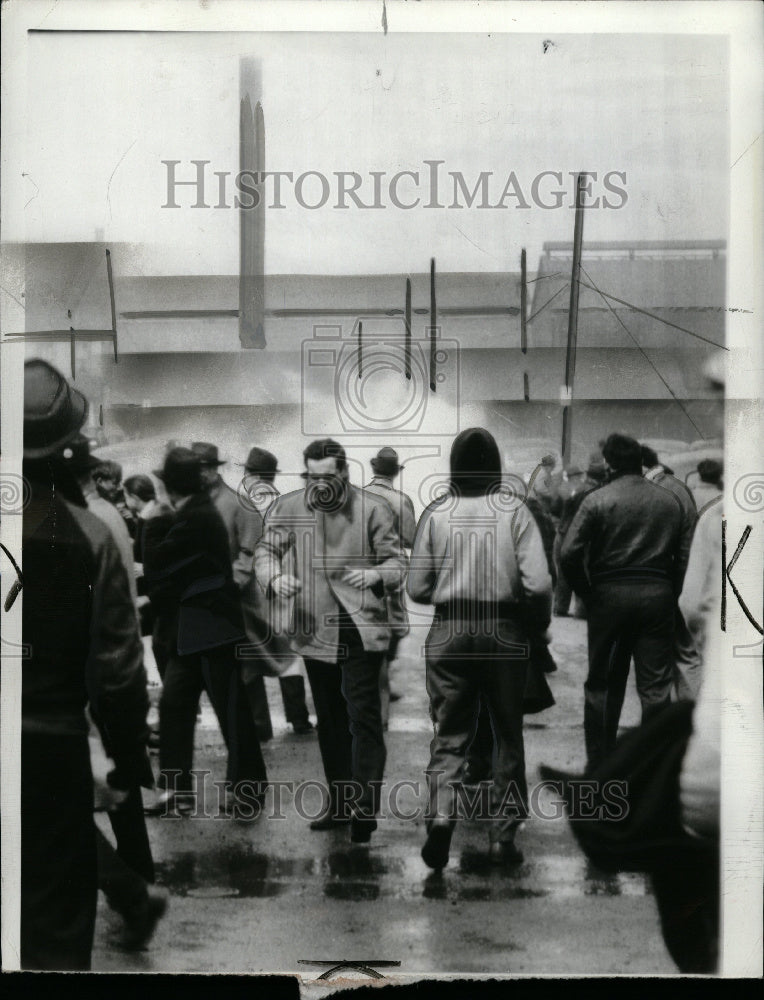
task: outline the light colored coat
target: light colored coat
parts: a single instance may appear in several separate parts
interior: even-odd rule
[[[311,509],[302,490],[283,495],[271,505],[266,516],[264,534],[256,549],[255,566],[257,582],[272,597],[271,585],[277,576],[290,572],[302,582],[302,589],[293,602],[290,626],[290,639],[295,650],[306,657],[332,663],[337,661],[339,629],[338,616],[343,610],[349,614],[358,629],[365,650],[384,651],[389,647],[390,634],[385,595],[399,588],[406,568],[406,560],[395,528],[393,513],[386,500],[349,484],[347,501],[341,509],[330,513]],[[349,569],[373,569],[379,573],[382,582],[375,588],[360,590],[343,581],[343,577]]]

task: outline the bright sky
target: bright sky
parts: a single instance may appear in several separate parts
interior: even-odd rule
[[[192,209],[189,188],[177,210],[166,209],[166,159],[183,160],[177,176],[192,177],[191,159],[209,159],[208,202],[217,200],[212,171],[238,171],[239,57],[244,55],[261,59],[268,170],[354,171],[364,175],[363,199],[370,195],[369,171],[420,170],[424,196],[424,159],[445,160],[442,170],[462,171],[471,189],[481,171],[493,171],[489,200],[497,202],[512,170],[528,202],[533,177],[541,171],[598,171],[594,194],[604,194],[600,177],[609,171],[625,171],[628,202],[620,209],[587,212],[585,239],[713,239],[726,237],[729,175],[727,46],[722,38],[694,36],[552,35],[545,54],[542,35],[385,35],[377,34],[222,34],[29,35],[28,125],[25,162],[28,204],[22,215],[6,219],[4,240],[58,241],[102,239],[145,244],[146,273],[238,273],[238,213],[232,209]],[[561,209],[495,208],[397,210],[384,194],[385,210],[336,209],[328,206],[312,211],[299,206],[289,185],[286,209],[267,211],[266,271],[270,273],[348,273],[425,271],[433,254],[441,270],[518,270],[520,249],[526,246],[532,270],[544,241],[572,239],[573,215],[568,194]],[[401,182],[401,197],[408,197],[412,188]],[[315,198],[314,188],[305,186],[305,198]]]

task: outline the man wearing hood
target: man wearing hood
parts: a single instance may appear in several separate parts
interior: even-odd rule
[[[430,797],[427,826],[428,836],[421,855],[428,866],[437,870],[446,866],[456,815],[456,788],[460,783],[465,754],[476,727],[481,695],[486,701],[496,739],[496,757],[491,794],[490,854],[498,863],[520,863],[523,855],[514,843],[518,826],[528,812],[523,735],[523,699],[532,635],[545,632],[551,617],[552,583],[539,529],[523,501],[502,488],[500,454],[494,438],[481,427],[462,431],[452,445],[450,490],[428,507],[418,525],[406,590],[414,601],[435,605],[435,618],[426,642],[426,673],[431,715],[435,729],[427,775]]]

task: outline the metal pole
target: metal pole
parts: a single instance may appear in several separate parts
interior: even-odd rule
[[[523,354],[527,354],[527,271],[526,250],[522,248],[521,255],[521,290],[520,319],[521,349]]]
[[[113,336],[113,350],[115,363],[118,363],[117,324],[113,275],[110,250],[106,249],[107,276],[108,280],[110,299],[111,316]]]
[[[430,388],[432,392],[436,392],[436,303],[435,280],[435,259],[431,257],[430,278],[430,383]]]
[[[562,457],[564,466],[570,464],[572,432],[572,406],[575,372],[578,323],[579,288],[579,276],[583,236],[584,194],[586,175],[583,171],[577,176],[572,271],[570,295],[568,334],[564,394],[562,438]]]
[[[407,276],[406,283],[405,310],[405,373],[407,379],[411,380],[411,280]]]
[[[363,344],[362,340],[363,326],[362,321],[359,320],[358,327],[357,357],[358,379],[362,378],[363,354]]]

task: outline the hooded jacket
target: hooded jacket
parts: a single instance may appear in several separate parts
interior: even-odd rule
[[[419,523],[413,549],[407,587],[409,595],[416,602],[465,608],[476,603],[514,608],[533,629],[545,629],[550,621],[552,583],[539,530],[522,497],[501,488],[501,465],[498,447],[490,434],[481,428],[461,432],[452,445],[450,488],[446,494],[429,505]]]

